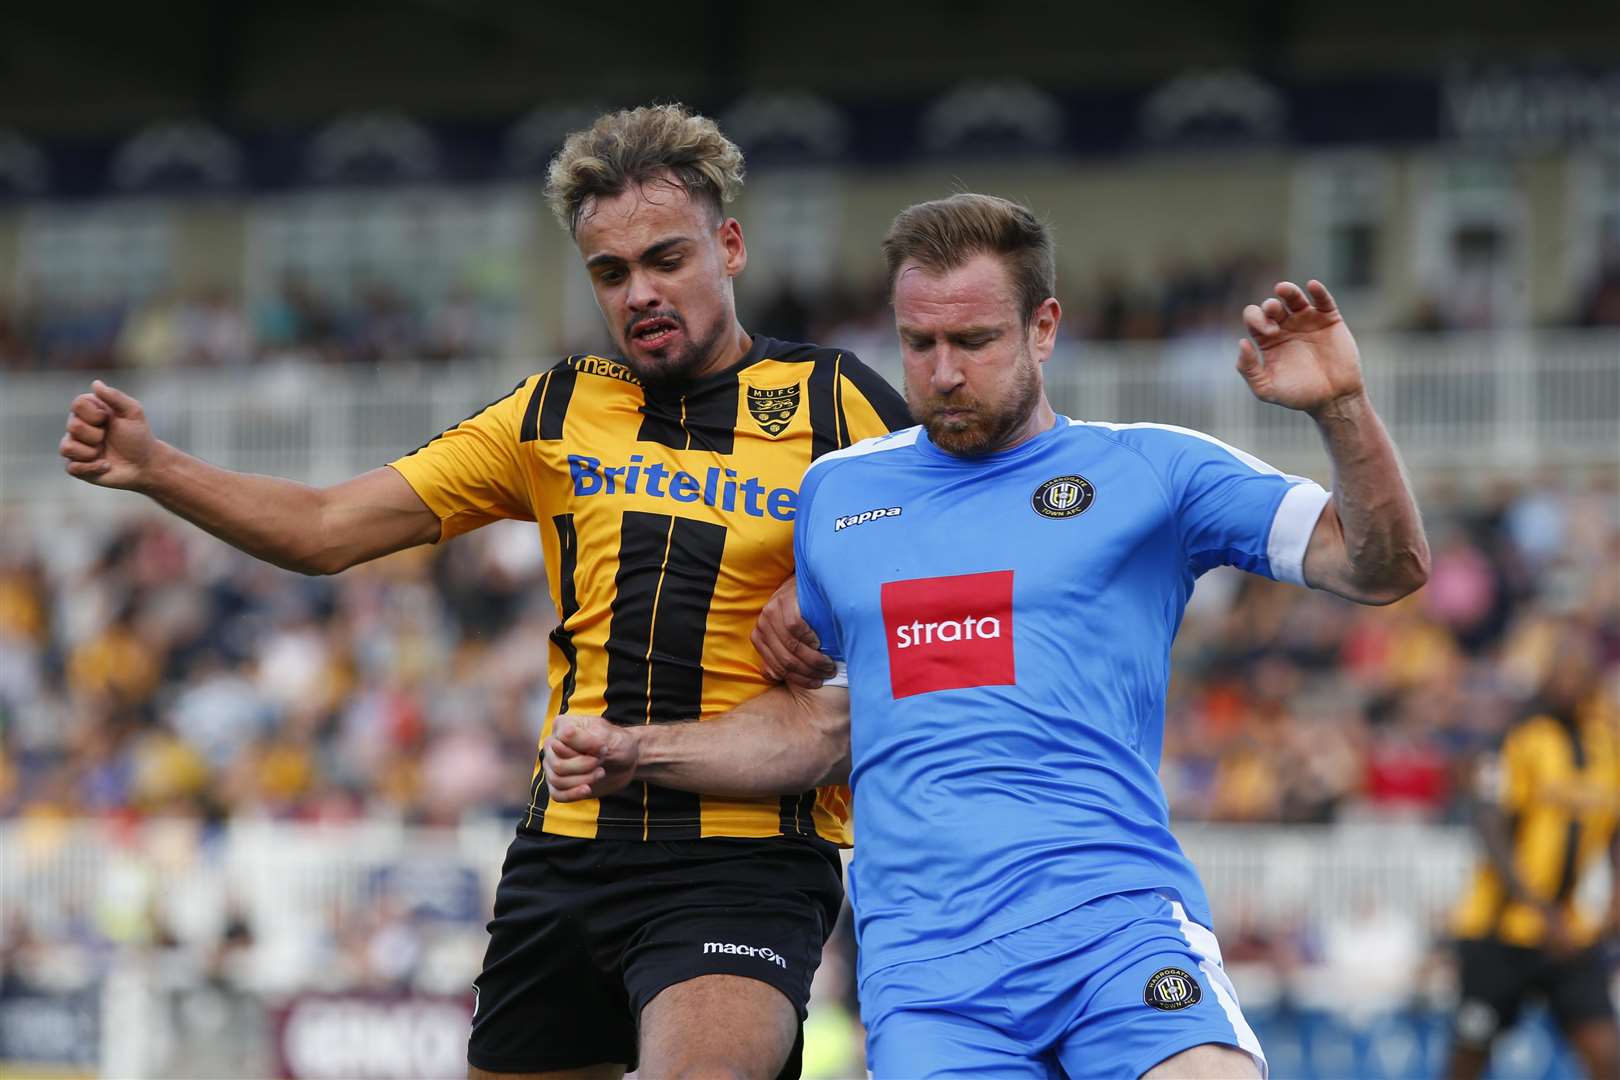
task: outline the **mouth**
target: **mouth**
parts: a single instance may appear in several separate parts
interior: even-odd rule
[[[655,351],[668,345],[680,333],[680,324],[670,317],[651,317],[634,324],[630,331],[629,338],[640,347],[649,351]]]
[[[955,425],[971,423],[976,415],[975,409],[965,407],[944,407],[936,410],[933,415],[936,420],[943,423]]]

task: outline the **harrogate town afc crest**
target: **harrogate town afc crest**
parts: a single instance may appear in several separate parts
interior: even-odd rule
[[[1188,972],[1178,968],[1164,968],[1155,973],[1147,982],[1144,992],[1144,1000],[1146,1004],[1163,1011],[1178,1011],[1196,1004],[1201,1000],[1201,988],[1197,980]]]
[[[1095,490],[1092,484],[1080,475],[1065,475],[1052,478],[1041,484],[1033,493],[1032,506],[1036,512],[1047,518],[1067,518],[1076,516],[1089,508],[1095,498]]]
[[[786,429],[798,410],[801,399],[801,384],[796,384],[790,387],[774,388],[747,387],[747,405],[750,414],[764,432],[774,438]]]

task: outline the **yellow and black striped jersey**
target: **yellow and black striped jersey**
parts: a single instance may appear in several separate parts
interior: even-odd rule
[[[1597,921],[1574,902],[1583,872],[1608,851],[1620,812],[1620,751],[1615,722],[1599,701],[1568,715],[1542,711],[1510,728],[1498,753],[1487,757],[1480,768],[1479,795],[1498,804],[1507,820],[1516,877],[1538,902],[1561,907],[1577,944],[1589,943],[1597,932]],[[1484,860],[1454,917],[1454,929],[1460,938],[1494,938],[1512,945],[1532,947],[1542,943],[1546,923],[1536,906],[1512,899],[1497,869]]]
[[[620,360],[575,355],[522,382],[513,393],[392,464],[441,520],[442,540],[504,517],[537,521],[559,623],[552,635],[549,661],[550,703],[540,741],[564,711],[601,716],[624,725],[711,718],[768,688],[749,635],[766,600],[792,572],[792,532],[800,480],[811,461],[823,453],[910,423],[903,398],[848,352],[757,337],[740,363],[668,393],[645,387]],[[736,799],[686,793],[638,782],[603,799],[549,806],[536,755],[527,822],[551,833],[587,838],[658,839],[816,834],[839,843],[849,843],[849,795],[842,787],[771,799]]]

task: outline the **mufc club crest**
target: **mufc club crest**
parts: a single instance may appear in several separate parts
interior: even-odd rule
[[[801,399],[801,384],[796,384],[790,387],[774,388],[747,387],[747,405],[750,414],[764,432],[774,438],[783,432],[797,413]]]

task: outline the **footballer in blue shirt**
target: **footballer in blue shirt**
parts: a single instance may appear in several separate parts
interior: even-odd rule
[[[1086,422],[1054,413],[1041,381],[1060,321],[1051,236],[1027,208],[988,195],[962,194],[904,210],[883,241],[911,409],[920,425],[821,456],[802,480],[795,524],[796,590],[783,588],[755,633],[766,667],[788,683],[712,721],[626,727],[575,717],[547,742],[545,770],[554,799],[596,797],[636,779],[723,795],[787,793],[848,778],[854,797],[855,849],[849,890],[860,952],[858,977],[870,1068],[877,1077],[1260,1077],[1266,1062],[1224,970],[1204,889],[1172,833],[1159,769],[1172,642],[1198,575],[1221,564],[1377,605],[1401,598],[1426,581],[1430,554],[1394,445],[1369,402],[1354,341],[1324,285],[1279,283],[1274,296],[1245,309],[1236,368],[1259,400],[1307,413],[1318,426],[1335,469],[1332,493],[1201,433],[1165,425]]]

